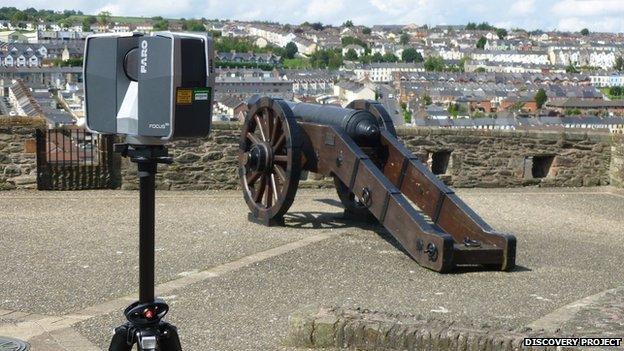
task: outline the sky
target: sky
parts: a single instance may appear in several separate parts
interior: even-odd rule
[[[347,20],[351,20],[356,24],[368,25],[381,24],[406,24],[415,23],[420,25],[457,24],[486,21],[498,27],[570,31],[577,31],[583,28],[587,28],[593,31],[616,32],[624,32],[624,0],[306,0],[110,0],[19,0],[0,0],[0,6],[13,6],[60,10],[69,9],[80,10],[86,13],[96,14],[102,11],[110,11],[113,15],[134,16],[162,16],[166,18],[193,18],[255,20],[266,20],[283,23],[299,24],[305,21],[339,25]]]

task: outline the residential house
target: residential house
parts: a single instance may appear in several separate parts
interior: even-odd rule
[[[423,64],[409,63],[373,63],[369,64],[356,66],[353,70],[357,80],[369,79],[373,82],[391,82],[395,73],[400,72],[424,72],[425,70]]]
[[[598,72],[590,75],[591,82],[593,86],[602,87],[616,87],[614,86],[624,87],[624,73],[619,72]]]
[[[375,91],[371,87],[364,84],[354,82],[346,81],[342,81],[334,85],[334,95],[338,97],[341,101],[343,106],[345,106],[352,101],[361,99],[370,100],[375,100]]]
[[[354,44],[350,44],[342,48],[342,53],[343,57],[346,56],[346,55],[349,50],[353,50],[358,56],[359,57],[363,56],[365,53],[365,48],[359,45]]]

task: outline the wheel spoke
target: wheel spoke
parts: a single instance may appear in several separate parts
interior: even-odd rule
[[[259,172],[254,171],[246,175],[246,180],[248,185],[251,186],[259,179],[262,174]]]
[[[259,144],[263,142],[254,134],[250,132],[247,133],[247,138],[255,144]]]
[[[270,141],[272,141],[276,140],[279,128],[278,129],[278,125],[280,122],[279,118],[275,118],[273,119],[272,120],[272,124]]]
[[[263,112],[263,119],[265,124],[266,130],[267,142],[271,143],[271,139],[274,122],[272,118],[272,114],[271,114],[269,109],[264,109]]]
[[[256,190],[254,194],[254,198],[253,198],[255,203],[261,203],[262,198],[265,190],[266,184],[266,178],[263,174],[261,177],[260,184],[260,186],[258,190]]]
[[[278,193],[275,179],[275,175],[273,174],[271,174],[271,184],[273,197],[276,203],[277,203],[278,197]]]
[[[254,116],[256,121],[257,127],[261,135],[263,141],[266,141],[266,135],[264,131],[263,124],[258,115],[256,115]]]
[[[279,138],[275,143],[273,147],[274,151],[276,151],[280,149],[283,145],[285,141],[286,137],[285,134],[281,134]]]
[[[265,199],[266,207],[268,208],[272,206],[272,198],[273,200],[272,191],[272,184],[267,184],[272,182],[268,181],[266,185],[265,195]]]
[[[274,157],[274,161],[277,162],[288,162],[288,156],[286,155],[275,155]]]
[[[265,141],[269,141],[270,133],[270,116],[269,109],[265,107],[262,111],[262,119],[263,131],[266,138]]]
[[[275,175],[276,173],[278,177],[281,181],[281,182],[285,182],[286,180],[286,175],[284,169],[280,166],[276,164],[274,166]]]

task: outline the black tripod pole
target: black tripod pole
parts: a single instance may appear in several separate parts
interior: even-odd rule
[[[115,329],[113,338],[109,347],[109,351],[131,351],[135,342],[139,351],[182,351],[176,327],[162,320],[169,310],[168,305],[161,299],[155,298],[154,286],[155,281],[155,178],[158,163],[171,163],[172,159],[168,155],[168,149],[162,145],[138,145],[118,144],[115,149],[125,157],[130,157],[131,161],[137,163],[139,182],[139,227],[139,300],[126,308],[124,312],[128,322]]]
[[[157,169],[157,165],[155,161],[138,163],[138,173],[140,185],[140,213],[139,224],[140,228],[139,237],[139,302],[144,303],[153,302],[155,298],[154,290],[155,280],[155,180],[155,176]]]

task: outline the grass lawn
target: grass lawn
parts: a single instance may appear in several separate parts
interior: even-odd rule
[[[311,68],[310,64],[309,59],[305,58],[294,58],[292,59],[284,59],[283,66],[284,64],[284,68],[291,69],[306,69]]]
[[[615,96],[610,94],[610,88],[606,87],[604,88],[599,88],[600,91],[610,99],[613,100],[617,100],[624,99],[624,96]]]

